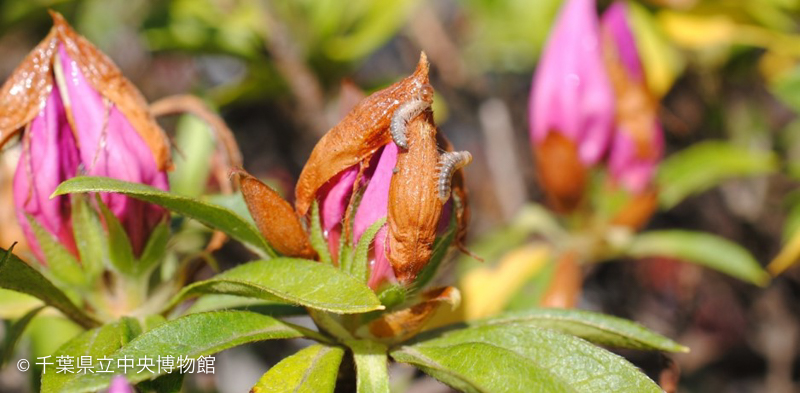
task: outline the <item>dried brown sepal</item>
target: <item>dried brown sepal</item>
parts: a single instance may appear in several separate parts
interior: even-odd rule
[[[534,146],[535,160],[537,174],[548,200],[553,209],[561,213],[568,213],[578,207],[583,200],[587,179],[587,171],[580,159],[575,143],[558,132],[549,132],[544,140],[539,144]]]
[[[382,317],[373,321],[369,325],[369,330],[370,334],[377,338],[384,339],[390,339],[397,342],[405,340],[412,337],[421,331],[425,325],[435,313],[441,305],[447,304],[454,308],[457,307],[461,299],[460,294],[456,288],[452,287],[442,287],[430,289],[426,291],[421,295],[422,301],[413,306],[383,315]]]
[[[633,230],[641,229],[649,220],[652,215],[658,207],[658,192],[653,189],[649,189],[639,194],[632,195],[625,205],[614,217],[611,222],[614,225],[625,226]]]
[[[430,258],[443,206],[438,195],[438,177],[437,168],[439,161],[439,155],[436,139],[436,133],[431,112],[426,112],[409,122],[407,129],[409,148],[399,153],[396,167],[397,171],[392,177],[389,190],[388,211],[388,257],[391,263],[396,277],[403,284],[412,283],[421,269],[426,265]]]
[[[76,62],[87,81],[104,97],[114,103],[140,135],[152,152],[159,170],[166,170],[171,168],[171,163],[169,143],[166,135],[149,112],[147,102],[135,86],[127,79],[110,59],[87,40],[76,33],[58,12],[49,11],[55,23],[51,34],[55,33],[57,42],[64,44],[66,50],[72,61]]]
[[[583,273],[577,259],[577,255],[569,252],[562,255],[558,260],[553,277],[540,303],[541,307],[554,308],[574,308],[579,298],[582,291],[583,277]]]
[[[604,62],[616,99],[616,122],[620,131],[628,134],[634,142],[637,156],[642,159],[655,159],[658,153],[654,148],[658,133],[654,131],[656,126],[659,106],[657,100],[651,93],[644,77],[632,75],[624,64],[610,33],[605,33],[603,37],[603,52]]]
[[[54,55],[57,47],[57,39],[55,30],[51,30],[48,34],[26,57],[23,61],[12,73],[0,89],[0,148],[27,124],[31,122],[38,114],[47,97],[52,90],[53,82],[52,68]]]
[[[296,188],[296,210],[302,217],[306,214],[319,188],[340,172],[354,165],[367,160],[380,148],[392,140],[389,131],[390,122],[395,111],[402,103],[415,99],[420,95],[420,90],[429,83],[428,73],[429,65],[426,55],[422,52],[416,71],[407,78],[369,96],[358,104],[343,120],[324,135],[316,145],[299,178]]]
[[[286,256],[314,259],[316,255],[309,242],[308,236],[294,210],[289,203],[268,186],[259,180],[240,169],[236,169],[231,173],[239,177],[241,191],[249,211],[260,231],[270,245],[277,251]]]

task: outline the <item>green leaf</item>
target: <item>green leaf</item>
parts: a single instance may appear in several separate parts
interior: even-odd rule
[[[171,211],[199,221],[207,226],[224,232],[233,238],[253,247],[265,254],[271,256],[276,255],[256,228],[250,222],[227,209],[210,203],[187,197],[171,194],[155,188],[137,183],[131,183],[109,178],[99,177],[76,177],[63,182],[56,190],[53,195],[62,195],[72,193],[95,192],[117,192],[141,200],[159,205]]]
[[[322,230],[319,210],[319,206],[316,200],[312,203],[311,212],[312,212],[311,219],[311,223],[310,240],[312,247],[317,253],[319,255],[320,261],[326,264],[332,265],[333,263],[327,241],[325,238]]]
[[[674,206],[689,196],[709,189],[728,179],[773,173],[778,169],[778,158],[773,152],[756,151],[720,141],[708,141],[695,144],[667,158],[660,164],[657,179],[659,190],[660,205],[666,208]]]
[[[302,315],[306,313],[304,308],[280,302],[230,295],[209,294],[200,297],[183,313],[186,314],[220,310],[225,309],[245,309],[268,315],[275,316]]]
[[[472,327],[495,325],[523,325],[549,329],[576,336],[597,344],[613,347],[646,350],[656,350],[670,352],[689,352],[687,348],[676,343],[668,338],[653,332],[634,322],[612,316],[581,310],[553,309],[532,309],[520,312],[509,312],[496,317],[470,323]]]
[[[290,303],[341,314],[360,313],[382,309],[380,302],[373,292],[367,286],[332,266],[304,259],[278,258],[267,261],[258,261],[244,264],[222,273],[209,280],[198,282],[184,288],[170,304],[173,306],[188,298],[207,293],[235,295],[275,301],[285,301]]]
[[[714,269],[745,281],[764,287],[770,281],[770,276],[744,247],[720,237],[706,233],[677,230],[647,232],[637,236],[633,240],[626,254],[636,258],[655,257],[673,257]]]
[[[633,392],[637,393],[661,392],[660,388],[635,367],[619,356],[588,343],[581,339],[554,331],[528,326],[511,324],[507,325],[488,325],[451,331],[437,338],[394,350],[390,354],[395,360],[416,365],[429,374],[457,389],[469,392]]]
[[[65,385],[62,391],[78,393],[95,391],[107,387],[114,374],[121,374],[125,371],[117,368],[117,358],[141,359],[145,357],[152,359],[169,356],[197,359],[201,356],[208,356],[226,349],[252,342],[275,339],[298,338],[315,333],[306,329],[289,324],[268,316],[245,311],[221,311],[215,312],[192,314],[164,323],[141,335],[111,355],[111,374],[82,374]],[[153,379],[165,373],[163,369],[153,368],[152,372],[129,369],[126,376],[129,382],[136,383]]]
[[[140,258],[136,265],[136,270],[139,275],[145,275],[151,272],[161,261],[165,255],[168,242],[170,238],[170,227],[168,221],[163,221],[156,226],[151,233]]]
[[[75,238],[77,248],[85,271],[88,277],[88,281],[91,282],[101,274],[104,268],[104,262],[108,257],[108,240],[98,214],[89,203],[86,196],[82,195],[75,195],[71,196],[73,232],[81,235]]]
[[[549,285],[555,274],[556,265],[556,261],[551,258],[539,271],[533,274],[513,296],[508,302],[505,307],[506,311],[528,310],[539,306],[549,287]]]
[[[317,344],[306,348],[283,360],[274,366],[260,378],[250,391],[250,393],[275,393],[288,392],[303,393],[330,392],[334,391],[339,368],[344,352],[342,348]]]
[[[19,319],[33,309],[38,307],[43,304],[40,300],[32,296],[18,292],[1,288],[0,289],[0,320],[6,320]]]
[[[176,126],[176,136],[174,142],[178,150],[184,154],[175,155],[175,170],[169,173],[170,190],[174,193],[191,197],[201,196],[207,184],[212,160],[208,159],[214,154],[215,141],[209,129],[209,125],[194,116],[185,115],[180,117]]]
[[[67,296],[37,271],[7,250],[0,249],[0,287],[34,296],[60,311],[66,316],[85,328],[91,328],[99,324],[96,320],[87,315],[70,301]]]
[[[32,217],[27,216],[28,221],[39,244],[46,260],[47,268],[44,272],[58,283],[66,284],[67,287],[82,287],[86,286],[86,279],[82,268],[80,264],[70,252],[46,230],[41,227]]]
[[[800,67],[795,67],[794,69],[775,79],[770,87],[773,94],[775,94],[782,102],[790,107],[796,112],[800,112],[800,94],[798,94],[800,86]]]
[[[5,333],[4,344],[2,348],[3,351],[0,357],[0,369],[2,369],[4,365],[10,361],[14,353],[14,350],[19,339],[32,319],[42,310],[47,306],[41,306],[36,308],[35,308],[27,313],[21,318],[15,322],[11,326]]]
[[[345,343],[352,349],[356,367],[357,393],[390,393],[389,384],[387,350],[386,346],[380,343],[368,340],[353,340]]]
[[[441,264],[448,252],[457,232],[457,221],[454,207],[451,216],[447,231],[442,235],[436,238],[434,242],[433,250],[429,261],[421,271],[414,283],[414,288],[424,288],[435,276],[438,271]]]
[[[109,356],[141,333],[141,329],[137,321],[131,318],[124,318],[119,321],[96,328],[85,332],[72,339],[59,348],[47,361],[54,363],[46,369],[42,377],[42,385],[41,389],[42,393],[67,391],[66,387],[81,375],[76,373],[57,373],[55,368],[57,356],[71,356],[73,360],[71,369],[79,372],[80,357],[85,356],[92,358],[90,363],[95,371],[105,367],[108,361],[99,362],[99,359]]]
[[[370,269],[369,270],[368,252],[370,247],[378,232],[386,222],[386,218],[382,218],[369,226],[361,236],[352,257],[352,261],[349,265],[349,274],[362,282],[367,283],[369,279]]]
[[[97,202],[104,220],[108,233],[109,259],[113,267],[119,272],[127,276],[135,276],[136,271],[135,260],[133,249],[128,236],[120,221],[101,199],[97,194]]]

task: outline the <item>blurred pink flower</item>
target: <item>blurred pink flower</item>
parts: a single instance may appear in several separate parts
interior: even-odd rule
[[[604,66],[601,50],[597,13],[594,0],[567,0],[563,5],[542,55],[534,77],[529,106],[530,131],[534,144],[541,144],[550,132],[560,133],[575,144],[580,159],[585,166],[594,165],[603,158],[610,140],[615,111],[613,91]]]
[[[133,387],[131,386],[123,375],[114,376],[110,385],[107,393],[134,393]]]
[[[609,154],[609,170],[613,179],[630,192],[637,194],[645,192],[649,187],[664,150],[663,132],[657,118],[657,103],[648,89],[635,39],[628,22],[629,18],[625,4],[621,2],[614,2],[602,16],[601,26],[604,36],[604,48],[607,67],[617,96],[617,122]]]

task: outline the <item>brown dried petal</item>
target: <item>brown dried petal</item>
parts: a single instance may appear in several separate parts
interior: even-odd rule
[[[654,147],[658,133],[653,131],[657,117],[658,107],[658,101],[650,92],[645,78],[636,78],[628,72],[613,41],[615,39],[609,34],[605,34],[603,47],[604,61],[616,98],[616,120],[619,130],[628,134],[635,143],[637,156],[641,158],[655,158],[659,153]]]
[[[555,210],[562,213],[573,211],[583,200],[587,179],[587,171],[580,159],[575,143],[558,132],[549,132],[542,142],[534,146],[535,159],[537,174],[550,203]]]
[[[632,195],[624,207],[616,214],[612,220],[612,224],[616,225],[625,226],[631,229],[636,230],[641,229],[644,224],[646,224],[658,206],[658,194],[656,190],[652,188],[646,190],[639,194]]]
[[[439,154],[436,142],[436,130],[432,123],[432,114],[427,112],[411,121],[406,129],[410,148],[399,153],[397,160],[397,172],[392,176],[389,192],[388,221],[389,257],[396,277],[403,285],[413,282],[420,270],[426,265],[430,258],[442,210],[442,203],[439,198],[437,189]]]
[[[296,188],[296,210],[302,217],[306,214],[319,188],[337,174],[349,167],[369,159],[378,149],[391,141],[389,126],[395,110],[403,103],[417,98],[420,94],[420,88],[428,84],[429,80],[428,76],[429,64],[424,52],[420,58],[416,71],[407,78],[373,94],[362,101],[338,124],[325,134],[315,147],[298,180]]]
[[[107,98],[116,105],[126,118],[139,133],[152,152],[159,170],[166,170],[171,168],[170,150],[167,137],[150,113],[145,99],[134,85],[127,79],[110,59],[87,40],[75,32],[60,14],[51,11],[51,15],[54,21],[54,30],[58,41],[64,44],[68,54],[72,60],[76,62],[84,76],[89,82],[103,97]]]
[[[54,28],[26,57],[23,61],[13,72],[0,89],[0,148],[38,114],[52,88],[53,83],[52,70],[53,58],[57,45],[56,34]]]
[[[566,253],[561,256],[557,262],[554,275],[540,303],[541,307],[556,308],[574,308],[581,294],[583,281],[583,273],[577,261],[577,256],[573,253]]]
[[[250,213],[255,221],[258,228],[269,244],[280,253],[287,256],[313,259],[316,255],[309,242],[308,236],[294,210],[291,205],[267,185],[242,170],[235,170],[234,174],[239,176],[241,190]]]
[[[414,306],[387,314],[369,324],[369,331],[374,337],[385,339],[392,339],[395,341],[403,341],[415,335],[423,328],[425,324],[435,313],[442,304],[448,304],[452,307],[457,307],[461,299],[460,294],[456,288],[452,287],[442,287],[428,290],[421,295],[422,301]]]

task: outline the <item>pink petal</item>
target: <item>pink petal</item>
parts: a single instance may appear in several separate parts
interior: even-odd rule
[[[168,186],[166,173],[159,171],[154,157],[149,147],[120,111],[109,101],[105,100],[87,81],[75,62],[71,61],[62,43],[59,48],[59,60],[64,71],[66,90],[61,92],[71,104],[68,109],[71,113],[80,150],[80,158],[84,173],[93,176],[105,176],[127,181],[147,184],[166,191]],[[134,250],[137,254],[141,251],[152,229],[165,216],[165,211],[157,206],[141,202],[119,194],[103,194],[103,200],[120,220],[128,233]]]
[[[120,375],[116,375],[112,380],[107,393],[134,393],[133,389],[129,382],[128,382],[124,376]]]
[[[353,166],[342,172],[320,189],[321,201],[320,206],[321,224],[328,243],[329,249],[333,255],[338,255],[339,241],[341,236],[342,224],[352,193],[354,184],[359,170],[358,166]]]
[[[387,217],[388,211],[389,188],[393,171],[397,161],[398,148],[396,144],[390,143],[383,148],[377,164],[366,188],[354,220],[353,245],[357,244],[362,235],[372,224],[381,219]],[[387,234],[385,225],[378,233],[374,241],[371,276],[368,284],[375,289],[381,282],[395,278],[390,264],[386,256],[387,246],[385,242]]]
[[[71,209],[68,196],[60,196],[49,200],[52,193],[61,182],[75,175],[78,167],[78,153],[75,141],[66,118],[66,113],[57,87],[53,86],[53,90],[48,97],[40,114],[31,122],[17,167],[13,183],[13,194],[17,218],[34,253],[40,261],[46,261],[26,216],[30,215],[36,222],[53,235],[68,249],[75,252],[75,246],[70,221]]]
[[[642,81],[644,75],[635,39],[628,22],[627,8],[623,2],[615,2],[606,10],[601,19],[602,28],[610,35],[615,45],[621,61],[629,73],[635,80]]]
[[[605,154],[611,135],[615,113],[613,92],[604,67],[600,48],[598,20],[594,0],[568,0],[564,5],[556,21],[535,74],[530,99],[529,111],[531,136],[535,143],[541,142],[549,132],[561,132],[577,144],[581,160],[588,166],[598,162]]]
[[[664,145],[663,133],[659,124],[655,121],[652,128],[651,145],[645,155],[637,151],[636,143],[626,130],[620,128],[615,134],[609,157],[609,170],[612,177],[631,193],[638,194],[646,190],[651,183],[658,163],[663,155]]]

